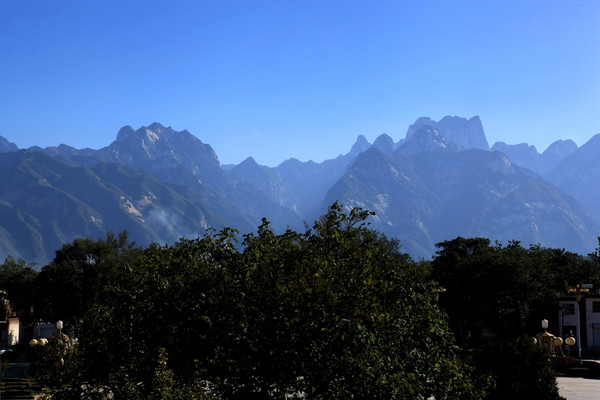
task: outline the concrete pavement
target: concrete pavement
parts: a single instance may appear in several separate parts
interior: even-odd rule
[[[591,379],[579,377],[558,377],[557,380],[560,395],[569,400],[600,400],[600,379]]]

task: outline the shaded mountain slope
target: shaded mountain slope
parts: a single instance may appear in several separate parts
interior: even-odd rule
[[[547,179],[559,187],[571,194],[596,220],[600,220],[600,134],[597,134],[579,148],[571,153],[566,157],[562,159],[554,169],[546,175]]]
[[[336,200],[349,207],[358,206],[376,211],[373,227],[399,239],[410,254],[426,258],[435,252],[435,243],[459,236],[488,238],[505,242],[512,240],[552,247],[564,248],[585,254],[596,244],[595,235],[599,227],[572,198],[532,172],[514,165],[502,153],[477,150],[456,151],[420,152],[406,156],[400,148],[391,158],[373,149],[361,155],[344,176],[328,193],[323,207]]]
[[[224,227],[226,221],[213,214],[209,207],[205,213],[201,200],[187,193],[181,193],[149,176],[121,165],[99,163],[94,169],[72,165],[38,152],[22,151],[0,154],[0,200],[2,216],[0,225],[6,234],[1,241],[6,244],[0,256],[13,255],[33,262],[44,263],[50,259],[56,249],[78,237],[103,237],[107,231],[118,232],[128,230],[131,238],[142,245],[155,241],[163,242],[176,240],[183,236],[202,233],[202,229],[209,226]]]
[[[501,241],[518,240],[523,243],[562,248],[585,254],[596,248],[600,222],[600,136],[596,136],[579,149],[571,140],[557,141],[541,154],[528,144],[508,145],[499,141],[490,150],[479,118],[445,117],[438,122],[424,116],[408,127],[405,138],[397,142],[383,133],[371,145],[362,134],[348,153],[320,163],[290,159],[275,167],[260,166],[250,157],[238,165],[222,167],[212,148],[187,131],[177,131],[157,123],[136,130],[128,126],[122,128],[113,142],[101,149],[76,149],[67,145],[45,148],[33,147],[25,152],[0,136],[0,257],[9,255],[44,264],[65,243],[82,236],[101,237],[108,231],[128,230],[132,239],[142,245],[155,241],[161,243],[203,234],[206,228],[235,227],[242,233],[253,232],[265,216],[275,230],[302,229],[305,222],[310,224],[334,202],[371,209],[377,213],[372,222],[374,227],[398,239],[411,256],[428,258],[435,252],[435,243],[458,236],[479,236]]]

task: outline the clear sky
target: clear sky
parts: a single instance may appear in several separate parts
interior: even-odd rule
[[[108,0],[0,0],[0,134],[22,148],[37,145],[44,147],[64,143],[77,148],[101,148],[111,143],[122,126],[138,127],[158,122],[177,130],[186,129],[213,147],[222,163],[238,163],[251,155],[261,164],[274,166],[291,157],[321,161],[347,152],[361,133],[371,142],[384,132],[397,141],[405,137],[407,126],[423,115],[438,121],[446,115],[480,116],[490,145],[497,141],[534,144],[540,152],[557,139],[573,139],[580,146],[600,131],[600,0],[375,1],[283,0],[266,1]]]

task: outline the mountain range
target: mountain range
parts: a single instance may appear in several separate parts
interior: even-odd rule
[[[290,159],[275,167],[260,166],[251,157],[236,165],[221,165],[213,149],[186,130],[177,131],[157,123],[136,130],[129,126],[120,129],[114,142],[101,149],[77,149],[63,144],[56,147],[20,149],[0,135],[0,257],[12,256],[42,266],[53,259],[55,250],[79,237],[99,238],[110,232],[128,231],[130,238],[140,245],[172,243],[183,237],[197,237],[211,229],[236,228],[242,235],[255,231],[262,218],[268,219],[276,233],[287,229],[304,230],[336,201],[347,207],[361,207],[377,213],[369,220],[371,227],[399,240],[403,250],[418,259],[429,259],[436,251],[435,243],[458,237],[484,237],[506,243],[512,241],[588,254],[596,248],[600,231],[600,133],[579,148],[572,140],[558,140],[540,154],[532,145],[497,142],[490,148],[479,117],[465,118],[448,116],[436,122],[424,116],[409,126],[405,137],[397,142],[385,133],[371,143],[361,135],[348,152],[320,163]]]

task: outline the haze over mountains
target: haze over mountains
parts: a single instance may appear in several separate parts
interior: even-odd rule
[[[304,230],[336,200],[347,207],[362,207],[377,212],[370,222],[372,227],[400,240],[404,250],[416,258],[429,258],[435,253],[435,243],[457,237],[485,237],[505,243],[512,240],[587,254],[595,249],[600,231],[600,134],[579,148],[572,140],[557,141],[540,154],[532,145],[496,143],[490,148],[479,118],[446,117],[437,122],[424,117],[409,126],[405,137],[397,142],[384,133],[371,144],[361,135],[347,153],[321,163],[303,162],[292,158],[275,167],[260,166],[251,157],[236,165],[222,166],[212,148],[186,130],[178,132],[157,123],[135,130],[127,125],[119,131],[115,141],[102,149],[76,149],[66,145],[56,147],[20,149],[0,136],[0,257],[12,256],[43,265],[52,259],[57,248],[79,237],[103,238],[108,230],[117,233],[127,229],[131,239],[144,246],[152,242],[172,243],[180,238],[202,235],[210,228],[234,227],[243,234],[253,232],[265,216],[278,233],[288,228]]]

